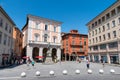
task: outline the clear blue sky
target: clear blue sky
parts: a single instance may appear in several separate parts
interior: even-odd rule
[[[82,34],[87,34],[88,30],[87,29],[86,23],[88,22],[104,10],[116,1],[117,0],[0,0],[0,4],[12,19],[15,23],[19,29],[22,29],[26,22],[26,18],[27,14],[32,14],[34,15],[43,17],[51,19],[56,20],[63,22],[62,27],[62,32],[68,32],[72,29],[76,29]]]

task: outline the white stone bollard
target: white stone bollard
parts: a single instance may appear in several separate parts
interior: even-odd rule
[[[104,72],[103,68],[102,70],[101,68],[99,71],[100,74],[103,74]]]
[[[54,75],[54,71],[50,71],[49,73],[50,75]]]
[[[75,72],[76,74],[80,74],[80,70],[76,70]]]
[[[40,71],[36,71],[36,76],[40,76]]]
[[[22,72],[21,75],[21,77],[26,77],[26,73],[24,72]]]
[[[67,75],[68,71],[67,73],[67,70],[63,70],[63,75]]]
[[[88,74],[92,74],[92,70],[90,69],[88,69]]]
[[[111,68],[110,73],[114,74],[116,72],[114,71],[116,70],[112,69]]]

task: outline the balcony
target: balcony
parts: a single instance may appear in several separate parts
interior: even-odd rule
[[[81,51],[76,51],[79,53],[84,52],[84,50],[79,50]]]
[[[69,45],[74,46],[84,46],[82,44],[78,43],[73,43],[75,44],[72,43]]]
[[[38,41],[30,40],[29,39],[29,44],[40,44],[47,45],[49,42]],[[51,45],[61,46],[61,43],[56,43],[50,42],[50,46]]]

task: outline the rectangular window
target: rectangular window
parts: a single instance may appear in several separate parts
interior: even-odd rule
[[[118,24],[120,24],[120,16],[118,19]]]
[[[11,33],[11,27],[9,25],[9,33]]]
[[[91,37],[91,33],[89,33],[89,37]]]
[[[54,27],[54,32],[56,32],[56,27]]]
[[[45,30],[48,30],[48,25],[45,25]]]
[[[38,35],[35,35],[35,41],[38,41]]]
[[[120,13],[120,6],[117,7],[117,12]]]
[[[94,22],[92,25],[92,30],[94,27]]]
[[[96,44],[98,41],[97,36],[96,38]]]
[[[93,44],[94,42],[94,37],[93,39]]]
[[[99,36],[99,41],[101,41],[101,36]]]
[[[106,44],[101,44],[100,47],[101,51],[102,50],[106,49]]]
[[[72,35],[73,40],[76,36],[77,35]]]
[[[3,25],[3,20],[4,19],[0,18],[0,27],[4,26]]]
[[[113,31],[113,37],[116,38],[116,31]]]
[[[101,33],[101,29],[99,27],[99,33]]]
[[[118,46],[117,42],[113,42],[108,44],[109,48],[117,48]]]
[[[103,30],[104,33],[105,30],[105,26],[102,26]]]
[[[8,47],[10,44],[10,37],[8,37]]]
[[[90,46],[89,48],[90,52],[92,50]]]
[[[38,27],[39,23],[36,23],[36,24],[35,28],[38,29],[39,25]]]
[[[99,19],[98,22],[98,24],[101,24],[101,19]]]
[[[44,42],[47,42],[47,37],[44,37]]]
[[[2,32],[0,32],[0,45],[2,42]]]
[[[56,39],[57,38],[53,37],[53,41],[55,44],[56,40]]]
[[[97,22],[95,22],[95,26],[97,26]]]
[[[108,22],[107,25],[108,31],[110,28],[110,24]]]
[[[8,29],[8,24],[6,23],[5,28],[6,32]]]
[[[97,36],[97,30],[96,28],[95,33]]]
[[[94,51],[98,50],[98,46],[93,46],[93,50],[96,50]]]
[[[105,33],[103,36],[103,40],[107,39],[105,37]]]
[[[109,19],[110,17],[110,13],[106,14],[106,19]]]
[[[112,38],[111,37],[109,32],[108,35],[108,39]]]
[[[5,33],[4,38],[4,45],[6,45],[7,39],[7,35]]]
[[[105,16],[102,17],[102,22],[106,21],[105,20]]]
[[[115,21],[116,20],[112,21],[112,27],[113,27],[117,26],[115,25]]]
[[[86,45],[86,41],[84,41],[84,45]]]
[[[74,43],[76,42],[72,41],[72,45],[76,44]]]
[[[115,9],[111,11],[111,16],[117,15],[116,14]]]
[[[47,39],[48,35],[46,34],[44,34],[44,42],[47,42]]]
[[[90,45],[91,44],[91,40],[89,40]]]
[[[92,31],[92,36],[94,36],[94,31]]]

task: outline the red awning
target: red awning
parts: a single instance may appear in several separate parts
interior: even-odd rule
[[[34,58],[45,58],[42,56],[37,56]]]

